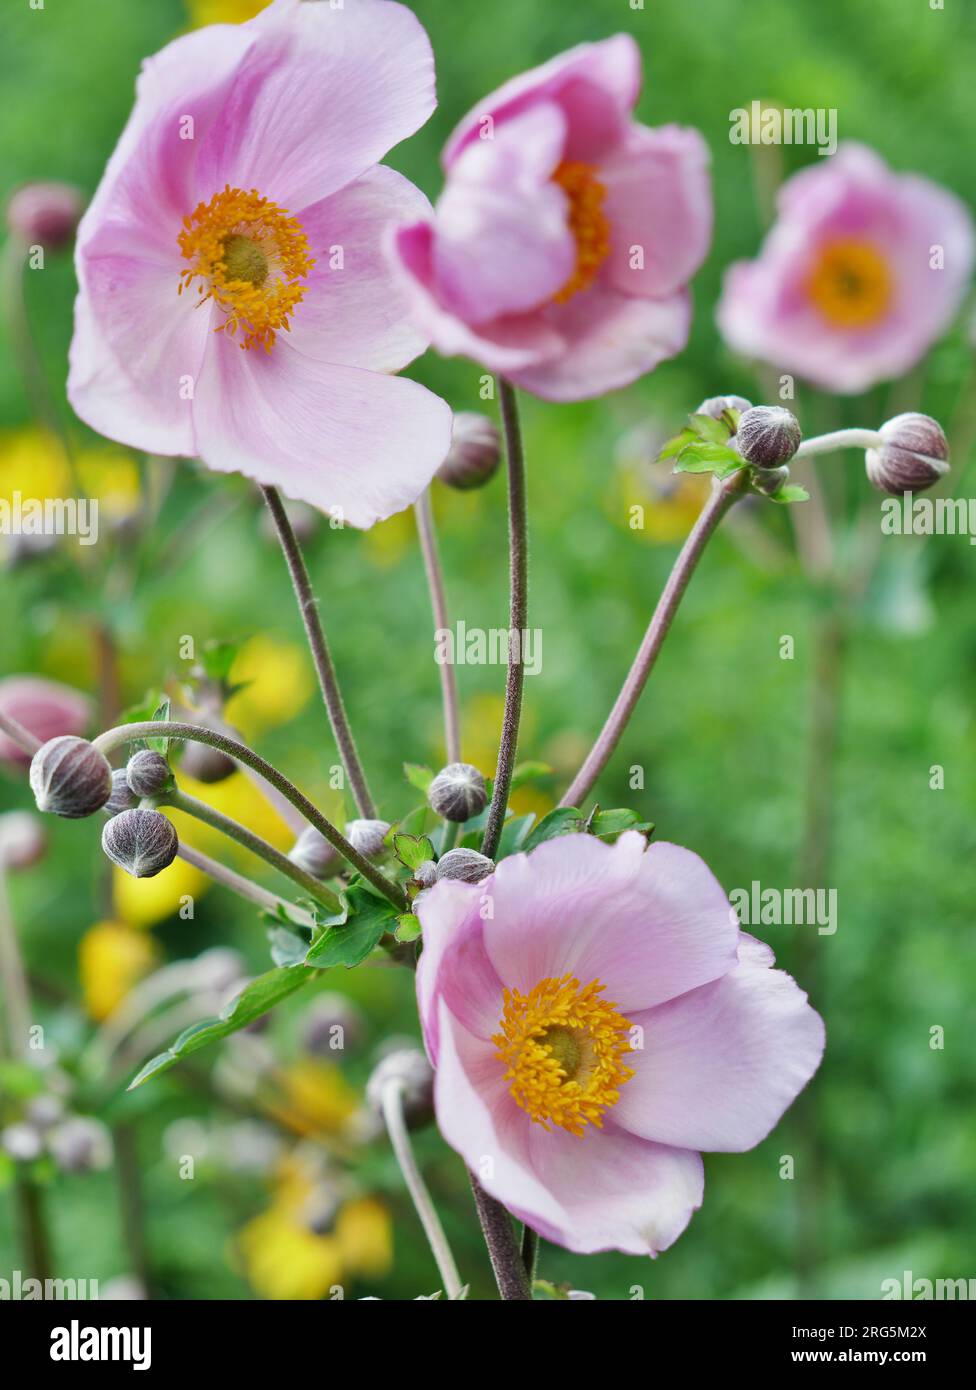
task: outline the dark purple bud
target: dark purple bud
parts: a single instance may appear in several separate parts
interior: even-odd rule
[[[437,880],[452,879],[477,884],[493,872],[495,865],[491,859],[477,851],[465,848],[456,848],[444,855],[436,864]]]
[[[460,412],[454,416],[451,447],[436,476],[445,484],[461,490],[473,489],[481,486],[491,478],[498,466],[501,453],[501,443],[498,428],[489,417],[476,413]]]
[[[172,823],[158,810],[137,808],[121,812],[106,823],[102,833],[102,846],[105,853],[113,862],[137,878],[153,877],[171,864],[177,854],[178,838]]]
[[[423,888],[431,887],[437,879],[437,866],[434,860],[426,860],[419,864],[414,872],[414,879]]]
[[[385,839],[391,828],[389,823],[381,820],[359,819],[348,823],[345,828],[345,836],[355,849],[367,859],[378,858],[385,850]]]
[[[288,856],[296,865],[315,877],[324,879],[336,873],[339,859],[338,853],[335,849],[315,827],[309,825],[303,830]]]
[[[878,489],[894,495],[925,490],[949,471],[949,445],[941,426],[931,416],[910,412],[896,416],[880,428],[881,446],[866,451],[866,467],[868,478]]]
[[[62,249],[71,242],[85,203],[80,190],[70,185],[56,182],[36,182],[23,185],[10,196],[6,211],[7,223],[13,234],[29,245],[38,244],[52,250]]]
[[[462,823],[483,811],[487,803],[487,793],[484,776],[475,766],[457,761],[448,765],[435,776],[428,790],[428,802],[436,814],[451,822]]]
[[[735,447],[744,458],[758,468],[772,469],[787,463],[795,454],[802,441],[802,432],[796,417],[783,407],[758,406],[746,411],[741,417],[735,439]]]
[[[112,791],[112,770],[105,756],[91,742],[72,735],[64,735],[48,740],[35,754],[31,762],[29,778],[38,809],[69,818],[83,818],[104,807]]]
[[[126,777],[129,788],[137,798],[159,796],[171,780],[171,772],[167,761],[160,753],[147,749],[136,752],[129,760],[126,769]]]
[[[111,815],[115,815],[124,810],[131,809],[138,805],[139,798],[130,789],[127,779],[127,769],[123,767],[112,771],[112,790],[110,796],[103,809]]]

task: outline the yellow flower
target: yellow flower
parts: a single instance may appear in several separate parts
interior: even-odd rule
[[[241,23],[254,17],[268,4],[270,0],[187,0],[187,7],[192,25],[196,27],[218,23]]]
[[[88,1014],[97,1021],[102,1021],[112,1013],[133,986],[156,966],[157,954],[155,943],[145,933],[123,922],[108,920],[96,924],[85,933],[79,945],[79,975]]]
[[[32,427],[8,433],[0,439],[0,497],[11,504],[15,491],[25,498],[42,500],[77,496],[79,481],[87,496],[98,500],[102,519],[111,523],[120,521],[133,514],[140,504],[140,476],[135,460],[122,450],[110,445],[101,445],[81,451],[77,457],[77,480],[73,474],[59,439],[42,430]]]
[[[231,675],[232,683],[249,683],[228,702],[226,713],[228,721],[252,737],[267,728],[286,723],[295,717],[305,706],[314,688],[314,680],[310,660],[303,647],[291,643],[281,642],[265,634],[258,634],[246,642],[235,660]]]
[[[207,876],[178,857],[170,866],[153,877],[137,879],[118,867],[113,870],[113,899],[115,911],[119,918],[132,926],[147,927],[175,915],[189,898],[198,899],[210,888],[210,881]]]
[[[296,1133],[306,1134],[340,1131],[359,1105],[357,1094],[348,1084],[339,1068],[327,1062],[308,1057],[281,1070],[280,1079],[284,1092],[284,1102],[280,1108],[281,1116]]]
[[[494,777],[504,706],[504,695],[481,693],[465,703],[462,719],[462,756],[489,777]],[[528,783],[511,794],[509,802],[513,815],[521,816],[534,811],[539,819],[554,807],[553,797],[534,783]],[[533,723],[531,714],[525,712],[521,725],[524,747],[530,747]]]
[[[345,1204],[338,1214],[335,1231],[345,1268],[351,1273],[370,1278],[382,1277],[390,1270],[393,1255],[392,1226],[389,1211],[381,1202],[371,1197],[364,1197]]]
[[[378,568],[389,569],[396,565],[411,545],[416,544],[416,529],[412,509],[408,508],[371,527],[362,538],[368,554]]]

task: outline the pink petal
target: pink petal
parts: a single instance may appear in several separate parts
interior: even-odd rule
[[[414,502],[423,490],[450,448],[452,413],[445,403],[414,381],[315,360],[295,350],[282,333],[271,352],[245,351],[221,333],[216,349],[209,352],[197,386],[194,413],[200,458],[210,467],[221,472],[240,472],[263,483],[279,486],[288,496],[329,511],[355,527],[367,527]]]
[[[418,1006],[427,1050],[433,1064],[437,1064],[439,1049],[438,1011],[441,997],[465,1028],[485,1040],[497,1031],[503,1007],[503,987],[484,949],[483,924],[479,912],[483,894],[479,886],[450,880],[442,880],[416,898],[415,911],[423,925],[423,948],[417,969]]]
[[[569,125],[565,158],[595,163],[623,138],[640,89],[641,61],[637,45],[629,35],[619,34],[601,42],[580,45],[513,79],[482,100],[458,125],[446,144],[442,162],[447,169],[468,143],[478,138],[486,116],[491,116],[496,127],[540,101],[556,101],[563,108]]]
[[[662,842],[646,848],[643,836],[631,831],[609,846],[588,835],[569,835],[544,843],[530,854],[507,857],[481,886],[491,897],[494,916],[485,925],[487,953],[505,986],[527,992],[544,978],[573,975],[584,985],[597,978],[606,986],[605,996],[627,1015],[663,1002],[725,974],[735,964],[738,930],[726,895],[703,861],[685,848]]]
[[[636,1074],[624,1085],[612,1115],[615,1123],[646,1139],[709,1151],[745,1151],[763,1140],[817,1069],[824,1049],[824,1024],[791,977],[770,967],[771,952],[745,937],[740,950],[740,963],[725,977],[631,1019],[644,1030],[643,1050],[630,1055]]]
[[[641,299],[620,293],[601,281],[562,304],[551,305],[542,315],[548,326],[560,335],[564,343],[558,355],[508,372],[514,382],[545,400],[562,401],[589,399],[630,384],[682,350],[687,341],[691,316],[690,297],[683,291],[663,299]]]
[[[311,205],[359,176],[427,120],[435,106],[433,54],[425,31],[410,9],[384,0],[357,0],[339,7],[305,0],[278,0],[248,25],[258,39],[239,71],[232,95],[208,135],[199,166],[200,197],[208,197],[227,183],[246,189],[253,188],[292,211]]]
[[[0,680],[0,710],[25,728],[43,743],[60,735],[83,735],[92,716],[92,703],[87,696],[71,687],[40,677],[29,675],[13,675]],[[32,761],[30,756],[0,730],[0,761],[26,766]]]
[[[413,184],[391,169],[378,165],[332,196],[297,214],[317,263],[307,281],[306,294],[293,315],[287,341],[310,358],[386,372],[398,370],[425,350],[429,339],[411,322],[406,295],[395,279],[383,250],[386,231],[398,222],[422,217],[430,211],[426,198]],[[334,247],[341,248],[343,265],[333,269]]]
[[[598,170],[598,179],[608,189],[604,209],[611,225],[611,250],[606,272],[609,283],[622,293],[655,299],[673,294],[689,282],[707,254],[712,232],[712,204],[708,148],[697,130],[668,126],[654,129],[636,126],[625,144]],[[633,246],[643,248],[643,268],[634,268],[631,263]]]

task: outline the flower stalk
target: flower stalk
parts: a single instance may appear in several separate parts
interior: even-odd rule
[[[443,576],[437,546],[431,495],[429,488],[414,505],[415,515],[430,595],[435,631],[448,629],[448,611]],[[447,763],[455,763],[461,761],[461,747],[457,684],[453,665],[448,660],[440,663],[440,673]]]
[[[476,1207],[501,1298],[505,1301],[532,1301],[532,1295],[528,1273],[509,1213],[504,1206],[485,1191],[474,1174],[468,1170]]]

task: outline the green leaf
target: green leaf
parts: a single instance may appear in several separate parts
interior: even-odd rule
[[[152,721],[170,722],[170,700],[165,696],[151,715]],[[159,753],[164,757],[168,754],[169,740],[166,736],[160,737],[151,737],[146,740],[146,746],[151,750]]]
[[[526,852],[546,841],[568,833],[580,832],[582,825],[582,818],[579,810],[571,807],[557,807],[545,816],[526,838],[522,847]]]
[[[525,847],[523,843],[536,819],[535,813],[529,813],[523,816],[506,821],[502,832],[496,857],[496,861],[520,851]]]
[[[682,451],[675,462],[674,472],[696,473],[713,472],[720,477],[726,477],[746,466],[746,461],[734,450],[722,444],[700,442],[687,445]]]
[[[690,426],[700,440],[720,445],[725,445],[730,437],[730,431],[728,426],[722,419],[703,414],[692,414],[690,418]]]
[[[386,932],[395,930],[396,913],[391,904],[385,900],[374,896],[363,887],[356,884],[346,893],[347,913],[345,921],[338,922],[334,919],[326,919],[326,929],[310,948],[306,957],[306,964],[321,969],[342,965],[350,969],[364,961]]]
[[[434,776],[433,772],[429,767],[413,763],[405,762],[402,767],[409,783],[426,795]]]
[[[396,930],[394,934],[397,942],[413,942],[421,936],[422,927],[419,919],[415,914],[405,913],[398,917]]]
[[[531,781],[539,780],[552,774],[554,770],[550,765],[540,761],[528,761],[515,767],[511,779],[510,789],[513,793],[522,786]]]
[[[809,493],[802,487],[798,485],[784,485],[775,492],[768,494],[769,499],[777,503],[786,504],[809,500]]]
[[[415,870],[420,864],[434,858],[435,854],[433,844],[427,836],[417,837],[397,831],[393,835],[393,848],[401,863],[411,870]]]
[[[202,1021],[185,1029],[168,1049],[147,1062],[128,1086],[131,1090],[167,1070],[180,1060],[242,1029],[307,983],[316,978],[314,972],[300,964],[270,970],[252,981],[226,1006],[219,1017]]]
[[[269,931],[269,938],[271,945],[271,956],[275,966],[284,967],[304,963],[309,947],[309,940],[282,925]]]
[[[245,639],[232,640],[214,639],[205,643],[199,659],[200,665],[207,677],[216,682],[223,684],[228,681],[231,670]]]
[[[686,426],[682,431],[664,444],[658,455],[658,461],[664,461],[681,453],[684,448],[698,439],[697,433]]]
[[[626,830],[636,830],[648,835],[654,830],[654,823],[641,819],[640,815],[627,807],[604,810],[597,809],[587,822],[587,832],[609,842],[615,839]]]

